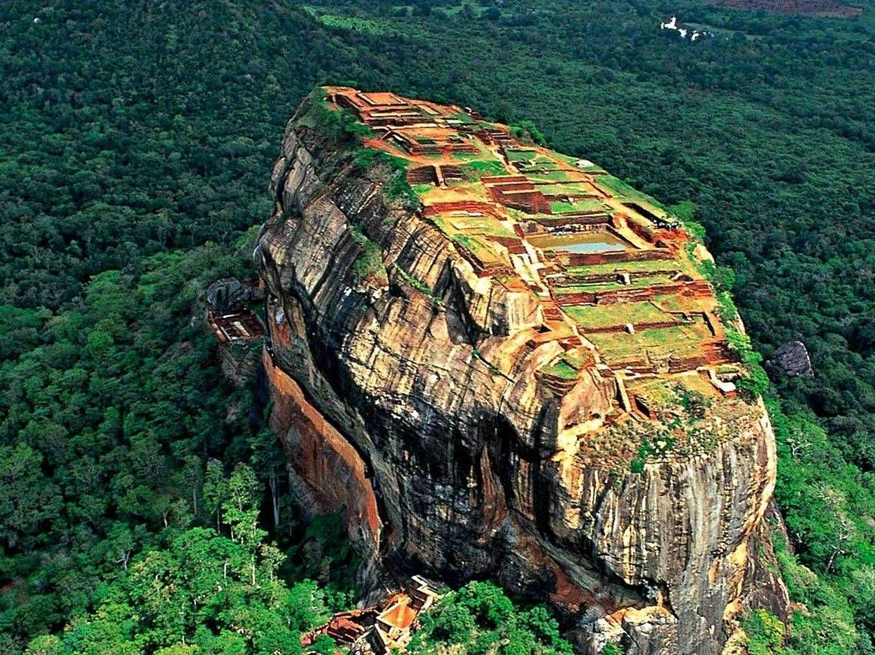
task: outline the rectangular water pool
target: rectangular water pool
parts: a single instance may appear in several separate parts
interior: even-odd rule
[[[557,236],[535,237],[530,239],[531,244],[538,248],[546,250],[554,250],[558,252],[581,253],[600,253],[626,250],[628,243],[608,232],[602,231]]]

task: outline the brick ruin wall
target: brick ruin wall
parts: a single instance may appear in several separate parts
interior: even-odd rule
[[[625,262],[648,261],[663,261],[674,260],[674,256],[671,250],[666,249],[642,250],[631,250],[597,253],[569,253],[565,252],[556,254],[556,261],[564,267],[593,266],[597,265],[618,264]]]

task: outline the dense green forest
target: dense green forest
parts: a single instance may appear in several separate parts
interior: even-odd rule
[[[734,295],[755,344],[766,357],[788,340],[802,338],[813,355],[815,378],[775,378],[769,400],[781,462],[776,499],[786,519],[789,539],[776,529],[775,546],[797,608],[783,647],[769,616],[747,617],[752,653],[872,653],[875,616],[875,157],[875,6],[846,21],[731,11],[693,0],[594,2],[328,0],[303,4],[186,1],[139,2],[7,0],[0,13],[0,653],[66,653],[294,653],[298,633],[350,601],[353,559],[329,520],[304,529],[287,510],[283,525],[256,518],[270,461],[281,461],[263,427],[263,411],[251,389],[236,389],[221,377],[213,340],[201,322],[204,288],[218,276],[254,274],[247,258],[253,228],[271,212],[265,185],[287,118],[314,84],[330,79],[474,106],[496,120],[533,120],[556,148],[594,160],[667,205],[691,200],[719,264],[735,270]],[[421,650],[435,643],[481,644],[496,638],[494,617],[507,612],[507,599],[491,588],[473,586],[452,595],[425,627]],[[565,653],[551,618],[529,609],[515,613],[513,645]],[[670,15],[710,34],[695,41],[658,26]],[[195,611],[181,615],[161,611],[168,592]],[[239,620],[260,626],[261,642],[236,630]],[[229,574],[203,565],[218,558],[231,563]],[[206,593],[225,574],[229,581],[221,594]]]

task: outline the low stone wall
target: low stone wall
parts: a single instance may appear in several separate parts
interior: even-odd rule
[[[478,212],[491,215],[494,211],[492,206],[488,203],[472,201],[461,201],[457,202],[451,202],[437,203],[423,207],[423,212],[425,216],[432,216],[455,212]]]
[[[611,221],[610,216],[603,212],[597,211],[592,213],[586,212],[576,213],[560,218],[542,218],[536,217],[532,219],[547,228],[560,228],[568,226],[598,226],[609,225]]]
[[[410,168],[407,172],[407,180],[409,184],[438,184],[437,172],[433,166],[422,166],[415,168]]]
[[[656,249],[652,250],[630,250],[615,252],[593,253],[556,253],[556,261],[565,267],[586,266],[591,266],[605,264],[619,264],[624,262],[643,261],[674,260],[672,252],[668,249]]]
[[[559,294],[556,298],[560,305],[565,306],[584,304],[609,305],[624,302],[641,302],[650,300],[659,295],[681,295],[686,297],[705,298],[710,295],[710,288],[706,282],[683,282],[674,284],[656,285],[648,287],[606,290],[589,292],[585,291]]]
[[[671,328],[681,324],[676,321],[668,320],[666,321],[660,321],[634,324],[634,328],[636,332],[655,329]],[[584,333],[597,334],[616,333],[627,332],[625,323],[624,325],[614,325],[593,327],[584,329]]]
[[[529,213],[535,214],[537,213],[550,214],[552,210],[549,203],[541,192],[534,189],[528,189],[522,188],[518,190],[511,187],[517,185],[497,186],[489,187],[490,194],[497,203]]]

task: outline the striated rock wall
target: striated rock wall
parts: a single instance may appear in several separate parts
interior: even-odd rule
[[[270,358],[265,356],[264,366],[275,403],[271,409],[270,427],[282,435],[283,445],[296,465],[295,471],[312,491],[314,508],[322,512],[343,510],[347,513],[349,526],[360,530],[355,541],[360,544],[368,543],[372,549],[378,541],[381,525],[376,498],[369,478],[370,474],[366,462],[349,441],[322,416],[307,400],[300,386],[280,368],[274,366]]]
[[[509,290],[478,276],[453,245],[418,211],[388,197],[384,189],[392,171],[379,165],[363,170],[353,165],[344,145],[299,117],[290,123],[271,181],[276,211],[261,231],[255,258],[268,291],[266,364],[275,401],[271,425],[281,435],[291,465],[325,509],[344,507],[348,530],[367,560],[410,571],[423,570],[452,582],[490,575],[512,588],[553,602],[575,626],[580,645],[594,652],[609,640],[621,640],[635,653],[718,654],[736,626],[735,618],[745,603],[786,605],[779,578],[764,576],[759,556],[764,514],[775,483],[775,447],[767,417],[759,403],[714,422],[715,444],[690,454],[652,458],[638,474],[597,446],[582,450],[581,441],[601,430],[618,393],[616,380],[596,368],[585,371],[562,396],[545,386],[535,371],[557,355],[558,342],[533,343],[533,335],[545,319],[540,305],[529,290]],[[379,249],[378,271],[361,272],[369,242]]]

